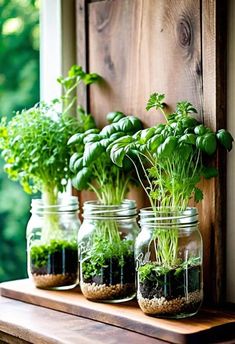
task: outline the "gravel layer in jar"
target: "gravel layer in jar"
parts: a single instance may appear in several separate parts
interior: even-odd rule
[[[81,282],[80,284],[81,290],[83,294],[87,299],[94,300],[110,300],[115,299],[115,300],[127,298],[130,299],[134,297],[135,295],[135,284],[130,283],[124,284],[119,284],[109,285],[103,284],[89,283]]]
[[[197,311],[202,301],[202,294],[198,289],[197,291],[191,292],[186,296],[174,298],[168,301],[165,297],[158,297],[160,298],[155,297],[150,299],[148,298],[144,298],[139,292],[137,297],[139,305],[143,312],[147,314],[157,315],[161,316],[167,315],[167,316],[171,315],[174,317],[175,315],[182,316],[184,312],[188,314],[192,314]]]
[[[77,283],[77,274],[74,274],[67,273],[63,274],[44,274],[40,275],[36,274],[32,274],[32,278],[36,287],[45,289],[49,288],[64,287],[74,285]]]

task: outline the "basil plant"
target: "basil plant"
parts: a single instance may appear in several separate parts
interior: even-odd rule
[[[107,151],[107,147],[116,140],[127,135],[131,136],[142,128],[142,123],[137,117],[131,116],[126,116],[120,112],[110,112],[107,116],[109,124],[102,129],[94,128],[88,130],[83,133],[77,133],[70,138],[68,142],[69,147],[73,146],[75,151],[70,160],[70,169],[73,174],[72,183],[75,188],[79,190],[89,189],[95,193],[98,199],[101,204],[110,205],[121,204],[128,191],[129,185],[132,182],[136,183],[134,171],[132,165],[127,158],[123,159],[121,168],[113,163]]]

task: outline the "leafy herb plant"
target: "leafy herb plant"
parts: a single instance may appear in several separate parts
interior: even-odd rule
[[[100,203],[107,205],[121,204],[124,198],[127,193],[130,182],[133,181],[133,168],[127,158],[124,162],[122,168],[114,165],[106,149],[114,140],[127,134],[132,135],[142,128],[141,120],[133,116],[126,116],[120,112],[114,112],[107,115],[107,119],[110,124],[106,126],[101,130],[97,129],[92,129],[88,130],[83,133],[78,133],[72,136],[68,142],[68,146],[75,146],[75,151],[70,160],[70,168],[73,174],[72,184],[79,190],[88,189],[94,191]]]
[[[134,169],[127,159],[124,163],[124,167],[121,168],[113,164],[106,149],[108,145],[118,138],[128,134],[132,135],[142,128],[141,121],[133,116],[126,117],[123,113],[117,112],[107,114],[107,119],[110,124],[106,126],[101,130],[97,129],[92,129],[82,133],[75,134],[68,142],[69,146],[74,146],[76,151],[72,156],[70,162],[70,168],[74,174],[72,181],[73,185],[79,190],[88,189],[92,191],[96,194],[98,201],[98,205],[103,205],[107,206],[107,210],[109,206],[117,205],[121,205],[128,191],[129,186],[131,182],[135,182]],[[129,295],[134,295],[135,272],[134,268],[133,241],[122,237],[120,225],[115,219],[102,219],[103,213],[98,218],[93,220],[93,231],[89,234],[89,239],[86,243],[81,234],[79,237],[79,242],[81,254],[81,272],[82,278],[81,287],[85,296],[94,299],[103,299],[122,298]],[[101,285],[105,284],[103,294],[99,292],[99,289],[93,290],[93,283]],[[129,280],[126,278],[128,265],[130,269],[129,276]],[[117,285],[111,293],[110,285]],[[86,286],[91,284],[91,288]],[[86,249],[81,248],[85,245]]]
[[[0,124],[0,147],[5,163],[5,170],[11,179],[20,182],[26,192],[31,194],[40,191],[42,195],[44,212],[42,221],[40,238],[32,239],[29,243],[29,251],[32,273],[45,275],[45,271],[49,274],[59,274],[59,272],[53,271],[52,266],[64,263],[69,274],[70,272],[66,262],[71,262],[70,256],[74,254],[74,250],[68,249],[69,239],[64,241],[63,227],[59,214],[53,209],[60,204],[59,193],[64,192],[71,175],[69,168],[69,161],[71,154],[71,150],[67,145],[67,141],[74,133],[83,132],[96,126],[94,120],[90,115],[85,113],[82,108],[74,109],[74,105],[77,98],[75,93],[77,86],[81,83],[88,85],[98,80],[98,75],[85,73],[80,66],[73,66],[70,70],[67,77],[58,79],[63,88],[63,95],[49,104],[42,102],[29,109],[17,113],[8,123],[6,118],[2,118]],[[70,283],[64,279],[56,282],[52,279],[42,282],[41,277],[35,277],[37,286],[48,287],[58,283]],[[48,270],[40,265],[48,261]],[[57,251],[52,253],[56,246]],[[49,260],[53,258],[53,263]],[[77,278],[73,276],[73,280]]]
[[[228,131],[221,129],[216,133],[193,117],[197,111],[188,101],[177,102],[175,112],[169,115],[165,112],[164,95],[155,93],[150,96],[146,109],[149,110],[153,108],[160,111],[164,115],[165,122],[152,127],[139,131],[133,135],[127,135],[116,140],[110,144],[108,148],[112,161],[120,167],[123,165],[123,160],[127,157],[133,162],[140,181],[150,201],[152,211],[156,218],[159,211],[167,217],[171,214],[182,213],[186,209],[191,198],[198,202],[203,199],[203,191],[197,186],[202,177],[208,179],[217,176],[217,171],[214,167],[208,166],[208,156],[212,156],[216,151],[219,145],[230,151],[232,147],[233,138]],[[184,295],[185,286],[184,282],[187,275],[192,286],[194,279],[198,282],[193,291],[200,290],[200,268],[201,260],[199,256],[190,256],[186,259],[179,257],[180,244],[179,231],[177,224],[168,229],[158,224],[156,220],[156,226],[152,230],[151,239],[148,246],[149,257],[153,251],[151,261],[142,261],[138,270],[138,274],[143,298],[159,298],[163,296],[174,298]],[[142,298],[142,309],[146,312],[153,312]],[[166,308],[159,309],[159,299],[156,304],[157,312],[164,314],[168,312]],[[137,158],[141,167],[141,175],[132,156]],[[173,291],[180,283],[181,287],[175,295]],[[194,312],[200,302],[200,296],[196,306],[189,312]],[[150,292],[151,287],[154,291]]]
[[[157,209],[158,206],[184,210],[188,204],[189,200],[193,197],[196,202],[202,201],[203,194],[197,185],[202,177],[211,178],[217,176],[217,170],[213,167],[208,167],[205,163],[205,156],[212,156],[216,151],[218,143],[228,150],[232,150],[232,145],[233,139],[230,133],[223,129],[215,133],[209,128],[199,122],[191,115],[197,112],[195,108],[188,102],[184,101],[178,103],[175,112],[168,116],[164,110],[164,94],[153,93],[149,100],[146,109],[155,108],[163,113],[166,123],[157,125],[153,127],[139,131],[133,136],[128,135],[118,139],[109,146],[110,154],[112,161],[121,167],[125,156],[131,158],[131,154],[135,154],[138,158],[142,167],[147,181],[147,186],[140,180],[149,198],[153,210]]]
[[[77,97],[70,97],[71,92],[76,88],[79,83],[84,81],[86,83],[94,81],[94,75],[87,74],[82,71],[81,67],[73,66],[69,72],[68,78],[60,78],[60,83],[64,86],[65,94],[61,99],[57,99],[48,104],[42,102],[34,106],[33,108],[16,113],[12,120],[7,123],[6,118],[2,118],[0,125],[0,147],[5,163],[5,170],[11,179],[20,182],[26,192],[31,193],[41,191],[43,195],[45,203],[49,205],[57,204],[58,199],[58,192],[64,191],[71,174],[69,168],[69,161],[71,152],[67,146],[68,139],[76,132],[82,132],[95,126],[93,118],[79,109],[77,118],[70,116],[69,109]],[[64,110],[62,112],[57,110],[58,104],[63,106]]]

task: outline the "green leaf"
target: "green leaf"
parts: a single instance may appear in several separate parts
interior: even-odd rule
[[[194,199],[196,203],[197,201],[197,203],[203,200],[203,194],[202,190],[198,189],[200,188],[195,187],[194,190]]]
[[[101,140],[101,136],[97,134],[90,134],[86,136],[85,135],[84,141],[83,139],[84,144],[91,142],[96,142]]]
[[[139,130],[142,129],[142,122],[136,117],[132,116],[128,116],[124,118],[123,118],[116,123],[116,126],[117,124],[119,130],[117,131],[122,131],[126,133],[130,132],[134,133]]]
[[[89,73],[91,74],[85,74],[82,78],[83,81],[85,85],[89,85],[94,83],[100,80],[101,78],[98,74],[94,73]]]
[[[180,122],[183,128],[195,128],[193,127],[197,126],[198,122],[195,118],[191,117],[187,116],[189,117],[183,117]]]
[[[195,145],[196,143],[196,135],[192,134],[186,134],[182,136],[181,137],[179,140],[180,144],[182,142],[192,145]]]
[[[111,160],[113,161],[113,163],[120,167],[122,167],[122,163],[125,156],[133,146],[134,142],[134,140],[132,136],[125,136],[120,138],[114,142],[107,148],[107,152],[109,152]]]
[[[102,146],[102,148],[103,146],[105,150],[108,146],[109,145],[113,142],[111,138],[106,138],[104,139],[103,139],[99,141]]]
[[[106,117],[108,122],[110,123],[114,123],[119,121],[120,119],[125,117],[125,115],[121,112],[111,112],[109,113],[108,113]]]
[[[116,133],[115,133],[110,136],[110,140],[113,141],[114,141],[126,135],[125,134],[124,132],[118,132]]]
[[[91,162],[98,158],[99,158],[100,154],[105,151],[103,146],[102,146],[100,142],[94,142],[90,143],[87,143],[85,146],[85,148],[83,156],[83,162],[85,166],[89,165]]]
[[[69,164],[69,168],[70,168],[72,172],[75,172],[74,165],[77,160],[83,155],[80,153],[75,152],[72,156],[71,156]]]
[[[132,172],[133,166],[133,165],[131,161],[128,157],[124,157],[124,159],[122,161],[122,170],[128,173],[130,173],[131,170]],[[132,183],[133,185],[137,185],[138,187],[139,183],[136,181],[138,180],[133,180]],[[132,155],[131,152],[127,152],[128,156],[131,156]],[[133,155],[132,158],[133,160]]]
[[[149,139],[147,143],[147,147],[151,152],[155,152],[160,145],[164,142],[164,138],[163,135],[159,134],[155,135]]]
[[[71,171],[75,173],[76,173],[83,168],[83,156],[82,156],[74,162],[73,169],[71,167]]]
[[[187,161],[190,157],[193,151],[192,145],[190,145],[186,143],[180,143],[178,148],[177,151],[177,155],[179,155],[182,160]]]
[[[123,163],[123,160],[126,155],[126,154],[128,151],[127,147],[121,147],[117,145],[114,145],[111,150],[111,151],[110,155],[112,160],[117,166],[122,167]]]
[[[217,145],[216,136],[214,133],[210,133],[203,136],[202,146],[202,149],[206,154],[211,155],[215,153]]]
[[[117,123],[113,123],[113,124],[108,125],[103,128],[100,133],[101,135],[106,137],[107,138],[108,138],[113,134],[119,131],[119,125],[118,127]]]
[[[71,67],[68,73],[69,78],[70,77],[83,77],[85,73],[82,68],[82,67],[78,65],[74,65],[72,66]]]
[[[190,113],[197,113],[197,110],[193,107],[191,103],[187,101],[182,101],[177,103],[176,110],[177,114],[181,115],[182,116],[186,116]]]
[[[199,136],[198,138],[197,136],[196,143],[196,147],[201,150],[203,150],[203,145],[204,137],[203,136]]]
[[[204,135],[207,131],[207,128],[202,124],[199,125],[194,128],[194,132],[195,134],[200,136]]]
[[[139,142],[145,144],[155,133],[155,128],[153,127],[149,128],[148,128],[141,131],[141,136],[140,134]]]
[[[90,129],[85,131],[84,136],[87,136],[91,134],[96,134],[100,133],[100,130],[97,128],[92,128]]]
[[[224,129],[220,129],[217,133],[217,135],[216,133],[217,138],[222,145],[229,151],[232,149],[232,144],[234,140],[232,136],[228,131]]]
[[[69,139],[67,144],[69,145],[74,144],[82,143],[85,136],[84,133],[78,133],[74,134],[74,135],[69,138],[71,139]]]
[[[155,129],[155,134],[159,134],[165,129],[166,125],[164,124],[160,124],[154,127]]]
[[[164,102],[165,95],[163,94],[158,93],[154,93],[152,94],[151,94],[149,99],[147,103],[146,109],[148,112],[151,108],[160,109],[160,108],[163,109],[164,107]]]
[[[176,137],[172,136],[168,137],[167,137],[163,143],[159,146],[157,150],[157,154],[161,157],[168,158],[172,156],[173,159],[173,157],[174,151],[177,145],[178,141]]]
[[[174,130],[173,128],[169,126],[165,126],[164,130],[162,130],[161,134],[163,135],[165,139],[171,136],[175,136]]]
[[[204,166],[202,170],[202,176],[203,174],[204,178],[209,179],[215,177],[219,176],[218,175],[218,170],[214,167],[206,167]]]
[[[78,172],[76,176],[72,179],[72,183],[75,188],[80,191],[88,188],[88,184],[91,177],[91,172],[89,168],[85,167],[83,167],[83,169]]]

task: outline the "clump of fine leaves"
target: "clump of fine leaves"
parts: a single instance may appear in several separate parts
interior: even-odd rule
[[[125,260],[129,257],[133,258],[133,240],[120,240],[118,235],[118,239],[113,243],[107,235],[109,232],[118,234],[118,231],[110,230],[106,232],[106,237],[100,235],[95,232],[92,239],[92,243],[87,251],[82,253],[82,265],[83,279],[87,280],[93,277],[102,273],[102,268],[106,268],[110,259],[117,260],[120,267],[123,267]]]
[[[128,157],[132,160],[131,155],[135,154],[138,158],[144,172],[146,183],[141,179],[141,182],[150,200],[153,209],[159,206],[164,207],[169,207],[173,209],[185,209],[191,197],[194,196],[195,201],[198,202],[202,200],[203,194],[197,185],[202,177],[209,178],[217,176],[217,170],[213,167],[208,166],[204,157],[213,155],[216,151],[219,144],[227,150],[231,150],[233,139],[230,133],[223,128],[216,133],[203,124],[199,123],[193,116],[197,111],[190,102],[184,101],[178,102],[174,113],[167,115],[164,110],[164,94],[153,93],[150,97],[146,109],[154,108],[161,111],[166,119],[165,123],[157,125],[147,129],[141,130],[132,136],[129,135],[119,138],[111,144],[109,148],[112,161],[121,167],[123,163],[123,158]]]
[[[88,189],[94,191],[100,203],[108,205],[113,204],[120,204],[123,200],[128,190],[128,187],[131,181],[134,181],[133,176],[133,167],[129,162],[127,158],[121,168],[115,165],[110,158],[107,148],[113,141],[128,134],[132,135],[143,127],[140,120],[133,116],[126,116],[120,112],[112,112],[107,115],[107,119],[110,124],[106,126],[101,130],[97,129],[92,129],[88,130],[83,133],[77,133],[71,137],[68,143],[69,147],[73,146],[75,151],[70,160],[70,169],[73,174],[72,182],[75,188],[79,190]]]
[[[4,169],[12,180],[18,180],[21,184],[26,192],[33,193],[40,191],[46,196],[46,200],[49,204],[53,204],[57,202],[58,192],[64,191],[71,174],[69,167],[69,162],[71,151],[66,144],[70,136],[77,132],[82,132],[95,126],[93,118],[85,113],[80,107],[78,110],[77,117],[70,116],[71,107],[77,98],[72,93],[80,82],[88,83],[89,79],[89,75],[82,71],[81,67],[73,66],[69,72],[68,78],[60,78],[60,82],[64,87],[64,95],[59,99],[55,100],[48,104],[42,102],[29,109],[17,113],[9,122],[3,117],[0,123],[0,147],[5,163]],[[62,106],[62,111],[57,111],[58,105]],[[93,76],[93,79],[98,79]]]
[[[64,240],[60,240],[56,239],[58,240],[51,240],[49,243],[41,245],[31,247],[30,252],[31,263],[34,267],[38,268],[46,266],[48,264],[48,260],[50,256],[54,254],[59,253],[64,250],[77,252],[77,244],[76,240],[74,241],[69,242]]]

